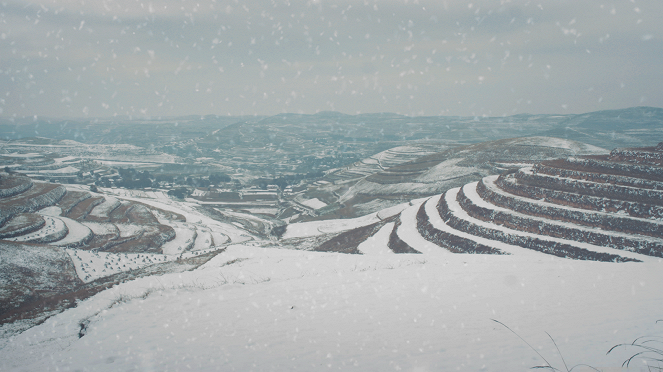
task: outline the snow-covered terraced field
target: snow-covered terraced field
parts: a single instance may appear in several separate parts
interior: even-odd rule
[[[175,238],[167,242],[161,247],[164,254],[169,255],[178,255],[186,251],[191,249],[194,245],[197,235],[196,228],[185,223],[179,223],[171,225],[175,230],[176,234]]]
[[[77,247],[83,245],[89,241],[93,236],[92,230],[86,226],[76,221],[66,217],[54,217],[62,220],[66,225],[68,230],[68,234],[62,239],[54,242],[52,244],[62,247]]]
[[[175,260],[176,256],[157,254],[116,253],[100,252],[94,252],[77,249],[67,249],[66,251],[71,257],[80,279],[86,283],[93,281],[100,278],[123,272],[139,269],[154,264]]]
[[[48,216],[43,216],[45,223],[40,229],[32,232],[14,237],[4,238],[7,240],[19,242],[33,242],[48,243],[60,240],[67,235],[68,231],[67,226],[61,218]]]
[[[101,219],[107,219],[110,213],[121,204],[119,200],[113,197],[105,197],[105,200],[100,204],[94,207],[88,216]]]
[[[555,174],[533,172],[539,165],[524,168],[515,173],[508,172],[500,176],[489,176],[424,201],[410,202],[411,206],[401,212],[389,239],[393,249],[419,252],[425,255],[456,253],[504,254],[538,256],[545,254],[574,259],[622,262],[631,261],[656,261],[663,257],[663,225],[658,208],[640,201],[650,202],[660,197],[655,183],[637,177],[660,173],[658,169],[647,169],[655,166],[637,163],[616,163],[613,167],[606,159],[599,162],[590,159],[582,163],[589,175],[593,164],[599,164],[603,173],[615,169],[619,176],[614,176],[609,173],[599,176],[570,178],[560,176],[568,174],[561,170]],[[337,232],[368,225],[376,221],[376,215],[368,215],[353,220],[321,221],[290,225],[284,237],[302,237]],[[601,198],[586,193],[596,189],[605,190],[606,195]],[[575,166],[579,160],[565,162],[557,160],[554,164]],[[458,159],[442,163],[452,171]],[[623,186],[609,180],[621,180],[630,186]],[[628,169],[638,169],[635,175],[628,174]],[[634,217],[618,206],[626,206]],[[622,151],[620,161],[627,162]],[[644,150],[636,154],[642,159]],[[563,191],[558,190],[559,185],[565,185]],[[654,154],[651,158],[658,159],[659,154]]]

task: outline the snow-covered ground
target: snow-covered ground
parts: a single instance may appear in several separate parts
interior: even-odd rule
[[[315,236],[327,233],[333,233],[340,232],[355,228],[369,225],[378,222],[383,219],[396,215],[409,206],[409,203],[405,203],[363,216],[351,219],[337,219],[318,221],[314,221],[291,224],[288,225],[286,231],[283,236],[283,239]]]
[[[158,263],[175,260],[178,257],[159,254],[149,254],[94,252],[76,249],[66,249],[66,251],[71,257],[79,277],[84,282],[88,283],[99,278],[123,272],[137,269]]]
[[[328,205],[317,198],[313,198],[300,202],[304,205],[314,209],[319,209],[324,207]]]
[[[196,238],[196,228],[185,223],[170,223],[176,233],[175,238],[165,243],[161,248],[163,253],[167,255],[178,255],[185,251],[190,249],[194,245]]]
[[[4,371],[116,371],[120,370],[275,371],[341,370],[346,371],[526,371],[546,363],[516,335],[491,319],[505,323],[558,369],[566,370],[558,351],[546,332],[554,339],[569,368],[582,362],[603,371],[621,371],[621,363],[638,350],[622,348],[605,355],[612,346],[646,335],[663,335],[663,326],[656,324],[663,302],[663,262],[631,263],[608,263],[562,259],[553,256],[493,255],[354,255],[273,249],[234,245],[195,271],[144,278],[115,286],[10,339],[0,349],[0,369]],[[630,370],[647,371],[640,360],[635,360]],[[585,366],[573,371],[589,371]]]

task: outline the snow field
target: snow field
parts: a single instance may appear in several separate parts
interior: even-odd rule
[[[8,340],[0,352],[0,369],[8,371],[33,370],[77,370],[113,371],[122,370],[227,370],[304,371],[325,369],[351,371],[528,371],[544,362],[518,337],[490,319],[496,319],[512,328],[558,369],[565,368],[547,332],[553,337],[569,367],[582,362],[606,372],[621,371],[621,364],[633,351],[621,348],[606,356],[608,348],[646,334],[663,335],[652,309],[663,307],[663,295],[656,289],[663,278],[662,262],[620,264],[569,260],[541,254],[537,260],[517,255],[452,255],[424,257],[417,255],[362,256],[232,246],[196,271],[142,278],[115,286]],[[79,338],[80,323],[86,324],[83,338]],[[575,371],[589,371],[578,366]]]
[[[115,225],[119,232],[121,238],[125,238],[134,236],[139,235],[139,234],[145,230],[140,225],[128,224],[123,224],[117,223],[119,224],[115,224]]]
[[[328,205],[317,198],[312,198],[314,199],[309,199],[302,202],[300,203],[306,206],[316,210],[324,207]]]
[[[56,206],[51,206],[40,209],[38,212],[39,214],[44,215],[56,217],[61,215],[62,214],[62,210],[60,207]]]
[[[97,279],[122,272],[134,270],[158,263],[175,260],[178,257],[159,254],[148,254],[96,252],[76,249],[66,249],[72,260],[79,278],[86,283],[93,281]]]

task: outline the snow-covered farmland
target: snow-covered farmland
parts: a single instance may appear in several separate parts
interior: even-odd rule
[[[163,253],[167,255],[178,255],[188,250],[193,246],[197,236],[195,227],[184,223],[172,223],[171,225],[176,233],[175,238],[165,243],[161,248]]]
[[[396,206],[360,217],[349,219],[340,219],[317,221],[298,223],[288,225],[286,231],[283,236],[284,239],[293,238],[309,237],[323,234],[340,232],[355,228],[369,225],[399,213],[409,205],[407,202]]]
[[[79,278],[86,283],[104,277],[122,272],[139,269],[151,265],[171,261],[178,257],[160,254],[149,254],[94,252],[77,249],[66,249],[74,264]]]

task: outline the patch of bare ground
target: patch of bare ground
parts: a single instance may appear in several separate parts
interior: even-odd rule
[[[110,214],[110,221],[113,223],[130,223],[128,216],[127,218],[127,213],[134,205],[130,202],[122,202],[120,206],[112,211]]]
[[[149,208],[142,204],[134,204],[133,207],[128,210],[126,214],[130,222],[135,224],[142,225],[159,225],[158,219],[153,215]]]
[[[396,220],[397,216],[392,216],[392,217],[385,219],[370,225],[344,232],[325,242],[316,248],[315,251],[328,252],[333,252],[351,254],[363,254],[358,250],[358,246],[367,239],[375,234],[386,224]]]
[[[18,243],[6,241],[0,241],[0,319],[17,310],[29,303],[42,300],[60,293],[73,290],[82,284],[69,255],[61,248],[46,245],[26,243]]]
[[[41,228],[45,225],[45,220],[41,215],[32,213],[21,213],[16,215],[3,226],[0,229],[0,239],[12,237],[29,233],[37,230]]]
[[[178,222],[186,222],[186,218],[185,216],[178,213],[161,209],[153,206],[138,202],[133,202],[134,204],[141,205],[149,209],[158,213],[163,216],[163,218],[173,221]]]
[[[215,251],[184,259],[180,259],[163,263],[159,263],[127,272],[123,272],[99,279],[85,284],[78,280],[75,286],[60,287],[58,291],[48,294],[42,294],[38,297],[33,297],[17,306],[0,312],[0,325],[15,322],[19,326],[15,329],[19,332],[39,324],[52,316],[65,310],[76,306],[78,302],[114,286],[126,282],[143,277],[189,271],[194,270],[225,250],[223,249]]]
[[[72,219],[77,220],[81,220],[85,218],[91,211],[94,207],[102,203],[105,199],[100,196],[96,196],[85,199],[75,205],[65,216]]]
[[[62,198],[56,205],[61,208],[63,216],[64,215],[68,214],[74,206],[83,201],[91,197],[91,194],[87,192],[81,191],[68,190]]]

